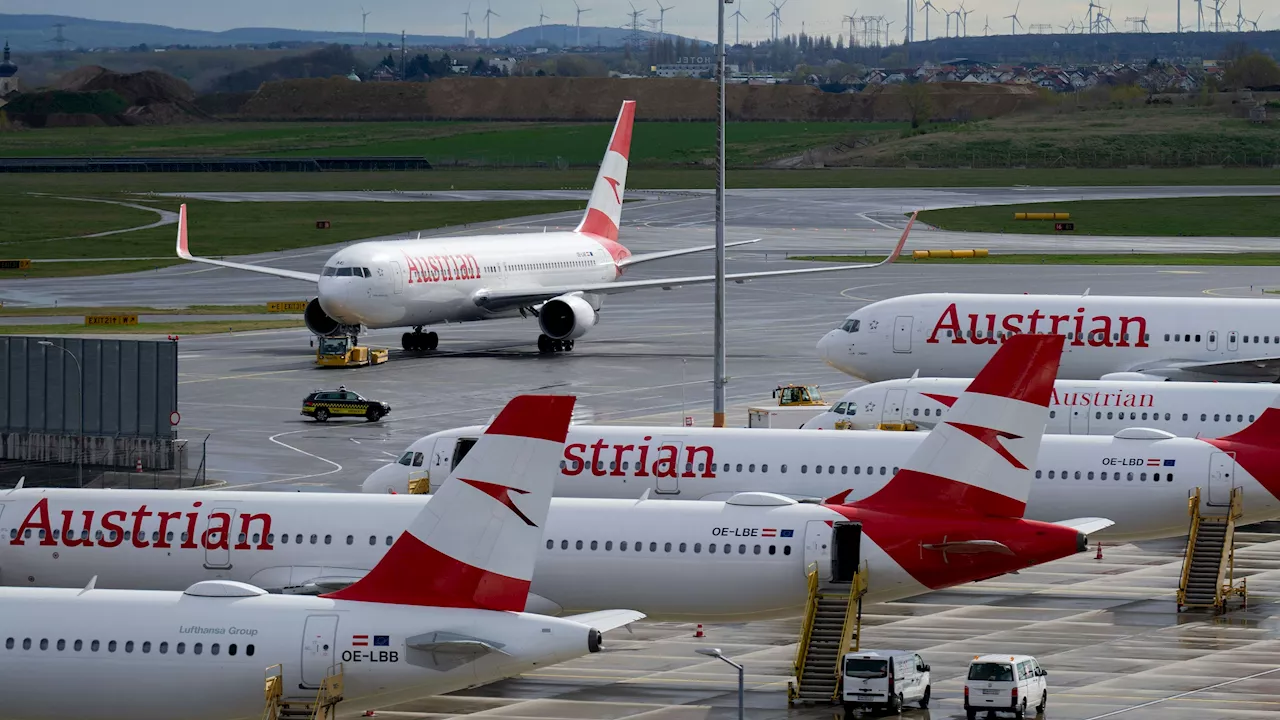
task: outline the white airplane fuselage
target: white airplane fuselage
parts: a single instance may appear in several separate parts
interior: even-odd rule
[[[1280,395],[1280,386],[1268,383],[1139,382],[1057,379],[1049,408],[1046,434],[1111,435],[1134,425],[1159,429],[1184,437],[1221,437],[1235,433],[1256,420]],[[874,429],[881,423],[912,422],[923,428],[932,427],[972,380],[967,378],[923,378],[887,380],[853,388],[827,410],[804,423],[803,429],[845,429],[861,430]]]
[[[574,232],[554,232],[368,242],[354,244],[335,253],[326,263],[318,283],[318,302],[327,315],[345,325],[385,328],[421,326],[447,322],[464,322],[519,315],[518,307],[492,312],[476,302],[476,294],[484,291],[595,284],[613,281],[622,274],[617,262],[629,254],[620,244]],[[599,297],[593,295],[593,306],[599,308]]]
[[[1003,337],[1010,333],[1054,333],[1068,336],[1057,377],[1068,379],[1107,379],[1113,373],[1135,373],[1153,380],[1275,381],[1280,375],[1280,361],[1261,365],[1246,361],[1280,357],[1280,322],[1276,322],[1277,303],[1262,299],[934,293],[904,296],[875,302],[855,311],[817,343],[821,357],[838,370],[873,382],[910,376],[973,377],[988,361]],[[1113,378],[1131,380],[1139,376]]]
[[[798,498],[827,498],[852,488],[849,500],[867,497],[883,486],[923,440],[925,432],[817,432],[802,430],[573,425],[570,429],[556,487],[557,497],[636,498],[648,488],[653,498],[721,500],[741,491],[766,491]],[[1169,437],[1153,431],[1137,431],[1152,438],[1044,435],[1025,516],[1050,523],[1077,517],[1107,517],[1116,523],[1098,536],[1110,540],[1134,540],[1176,536],[1186,533],[1188,495],[1198,486],[1209,503],[1226,504],[1232,487],[1243,488],[1246,523],[1280,516],[1280,459],[1266,448],[1246,447],[1220,440]],[[414,442],[399,461],[374,471],[364,483],[365,493],[406,492],[410,477],[446,477],[455,459],[482,429],[470,427],[434,433]]]
[[[284,696],[313,698],[330,667],[342,663],[346,699],[385,704],[465,688],[586,654],[588,628],[570,621],[533,615],[450,608],[428,608],[274,595],[212,597],[173,592],[97,589],[1,588],[0,597],[0,694],[4,717],[163,720],[225,720],[262,717],[264,669],[281,664]],[[435,633],[502,639],[505,654],[493,654],[447,670],[427,653],[407,647],[412,639],[429,638]],[[113,573],[110,562],[92,573]]]

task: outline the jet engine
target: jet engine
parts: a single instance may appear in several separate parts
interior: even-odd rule
[[[327,315],[319,303],[318,299],[312,299],[305,308],[304,315],[304,323],[312,333],[319,336],[327,336],[339,334],[343,327],[342,323]]]
[[[578,295],[564,295],[552,299],[543,304],[538,315],[540,328],[545,335],[553,340],[574,340],[586,334],[598,321],[598,313],[587,300]]]

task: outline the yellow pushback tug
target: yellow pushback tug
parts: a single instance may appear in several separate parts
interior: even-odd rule
[[[323,367],[355,367],[385,363],[388,359],[388,350],[384,348],[372,348],[356,345],[356,337],[345,336],[323,336],[318,338],[316,365]]]

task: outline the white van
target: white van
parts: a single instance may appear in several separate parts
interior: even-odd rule
[[[1010,712],[1019,720],[1023,718],[1029,707],[1033,707],[1036,714],[1043,714],[1047,704],[1047,672],[1042,669],[1034,657],[1022,655],[987,655],[975,657],[970,664],[964,691],[964,706],[968,720],[974,720],[979,712]]]
[[[927,707],[931,697],[930,667],[914,652],[895,650],[871,650],[845,654],[843,661],[843,699],[847,712],[868,708],[884,708],[896,713],[907,703],[916,702],[922,709]]]

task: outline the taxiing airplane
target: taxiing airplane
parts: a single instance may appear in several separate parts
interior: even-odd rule
[[[557,497],[628,498],[648,489],[655,498],[721,500],[746,491],[767,491],[799,499],[828,497],[852,487],[850,498],[869,497],[885,485],[929,434],[914,432],[841,433],[749,428],[577,425],[570,426],[556,488]],[[1241,488],[1244,498],[1243,523],[1280,517],[1280,454],[1273,449],[1280,443],[1280,406],[1277,402],[1240,431],[1220,438],[1177,438],[1170,432],[1141,427],[1141,420],[1111,436],[1046,435],[1036,461],[1027,517],[1050,522],[1069,517],[1106,516],[1117,524],[1100,535],[1107,540],[1142,540],[1183,535],[1187,527],[1187,497],[1199,486],[1208,505],[1226,508],[1233,488]],[[415,441],[396,462],[378,469],[365,480],[362,490],[373,493],[406,492],[410,479],[447,477],[453,463],[465,456],[484,427],[472,426],[437,432]]]
[[[315,283],[319,296],[308,304],[304,314],[307,327],[317,335],[356,335],[361,328],[414,328],[401,337],[405,351],[428,351],[437,348],[438,334],[421,330],[429,325],[534,315],[541,330],[537,346],[542,353],[573,350],[574,342],[596,325],[605,295],[716,282],[714,275],[625,280],[622,273],[638,264],[715,249],[713,245],[634,255],[618,241],[636,102],[624,101],[581,223],[572,232],[505,234],[362,242],[340,249],[326,263],[321,273],[315,274],[193,256],[189,250],[186,207],[181,207],[176,254],[186,260]],[[728,274],[726,280],[739,283],[756,279],[873,268],[896,260],[914,221],[913,215],[897,246],[883,262],[867,264]]]
[[[323,680],[341,666],[347,700],[388,703],[470,687],[600,650],[600,630],[632,622],[644,615],[623,609],[574,618],[555,618],[524,613],[534,562],[551,499],[554,468],[575,400],[565,396],[516,397],[496,418],[454,480],[444,485],[430,505],[401,518],[397,538],[365,575],[337,592],[318,597],[270,595],[254,585],[222,579],[202,579],[181,592],[97,589],[93,578],[82,589],[0,588],[0,716],[20,718],[230,719],[262,716],[264,668],[280,663],[285,696],[313,699]],[[88,512],[71,523],[71,514],[36,519],[12,540],[43,548],[52,562],[94,550],[133,555],[132,563],[180,554],[216,567],[229,556],[239,501],[210,494],[199,500],[169,503],[183,512],[136,512],[131,526],[124,511]],[[91,571],[108,580],[117,570],[109,562]]]
[[[1040,439],[1060,339],[1029,337],[1011,345],[956,403],[948,426],[935,430],[894,481],[858,502],[804,503],[773,493],[743,492],[723,501],[553,499],[528,598],[528,611],[551,613],[597,611],[624,597],[628,606],[660,619],[741,620],[794,615],[807,600],[807,572],[819,567],[822,581],[847,581],[860,566],[868,569],[871,601],[885,601],[992,576],[1072,554],[1109,521],[1086,518],[1052,524],[1021,520],[1031,480],[1027,465]],[[0,495],[0,515],[8,541],[0,545],[0,580],[8,584],[76,585],[91,573],[101,573],[102,582],[141,588],[166,588],[205,578],[239,579],[284,593],[315,593],[358,582],[385,551],[391,537],[425,507],[433,512],[437,499],[416,495],[23,489]],[[227,534],[212,536],[204,529],[216,514],[226,517]],[[170,538],[165,517],[173,517],[187,536]],[[466,459],[441,492],[468,475]],[[489,492],[512,507],[513,496],[495,486]]]
[[[1004,339],[1016,333],[1052,333],[1068,338],[1059,376],[1065,379],[1227,381],[1275,381],[1280,378],[1280,326],[1274,318],[1278,306],[1271,300],[1197,297],[1092,296],[1087,293],[1081,296],[941,293],[909,295],[875,302],[859,309],[817,343],[820,353],[827,363],[846,373],[872,382],[903,377],[913,372],[934,377],[968,377],[984,365]]]
[[[1184,437],[1222,437],[1242,430],[1255,420],[1280,397],[1280,386],[1264,383],[1218,383],[1057,380],[1052,394],[1047,430],[1049,434],[1111,435],[1136,425],[1162,430]],[[802,429],[874,429],[884,423],[912,423],[925,430],[937,424],[971,380],[962,378],[914,378],[870,383],[850,390],[828,410],[803,423]]]

